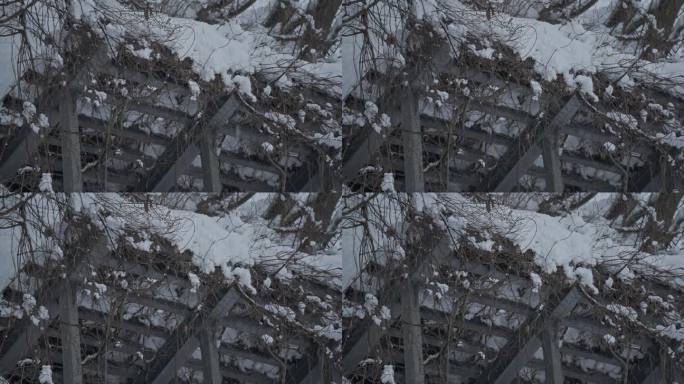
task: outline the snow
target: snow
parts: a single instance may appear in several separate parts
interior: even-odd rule
[[[395,383],[394,372],[394,366],[392,365],[385,365],[384,367],[383,365],[383,370],[381,376],[381,383],[384,384],[397,384]]]
[[[261,340],[267,345],[271,345],[275,342],[274,341],[273,337],[267,334],[263,334],[262,336],[261,334]]]
[[[381,185],[381,189],[383,192],[396,193],[395,187],[394,184],[394,174],[392,173],[385,173],[383,176],[382,184]]]
[[[43,365],[39,374],[39,378],[38,379],[40,384],[54,384],[52,376],[52,369],[50,365]]]
[[[40,192],[43,192],[54,193],[54,191],[52,185],[52,177],[51,173],[43,173],[40,180],[39,184],[39,188]]]
[[[533,272],[530,273],[530,278],[532,279],[533,285],[534,289],[533,287],[534,292],[539,292],[540,289],[542,285],[542,277],[537,274]]]
[[[201,91],[199,84],[192,80],[188,80],[188,86],[190,90],[191,94],[191,99],[193,100],[197,100]]]
[[[191,291],[193,292],[197,292],[201,284],[201,282],[198,276],[192,272],[188,272],[188,278],[191,284]]]

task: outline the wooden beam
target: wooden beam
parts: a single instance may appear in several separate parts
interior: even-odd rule
[[[423,138],[418,109],[418,100],[414,90],[410,86],[405,88],[401,100],[401,120],[404,162],[403,166],[405,182],[405,192],[425,192],[425,181],[423,171],[423,153],[422,142]]]
[[[505,328],[492,325],[488,325],[476,320],[468,320],[457,317],[449,319],[452,326],[464,330],[476,332],[481,334],[500,337],[508,339],[513,336],[513,332]],[[433,322],[439,325],[442,324],[446,324],[446,320],[450,317],[450,314],[432,308],[422,307],[421,311],[423,319],[424,320]]]
[[[37,327],[28,317],[21,321],[21,326],[17,326],[17,335],[12,335],[11,342],[8,340],[2,343],[9,346],[5,349],[0,349],[0,376],[10,373],[16,368],[16,363],[29,354],[36,343],[44,333],[47,327]],[[50,314],[60,313],[60,307],[58,298],[62,293],[62,281],[57,282],[53,282],[43,288],[44,295],[38,298],[38,302],[43,304],[48,310]],[[88,254],[98,256],[109,252],[108,241],[105,237],[97,237],[89,249],[82,249],[82,254]],[[81,270],[85,268],[85,263],[80,262],[75,268],[75,274],[81,273]]]
[[[64,289],[60,299],[61,314],[60,319],[60,325],[62,345],[62,364],[63,374],[65,382],[76,384],[83,384],[83,372],[81,364],[81,355],[80,344],[81,346],[78,308],[76,302],[76,293],[75,288],[72,282],[67,279],[64,282]]]
[[[120,139],[127,139],[146,144],[153,144],[167,146],[171,143],[171,139],[166,137],[151,133],[148,134],[134,127],[136,126],[126,128],[112,127],[108,127],[108,122],[103,120],[82,114],[79,114],[79,122],[84,132],[100,135],[110,134],[111,135],[116,136]]]
[[[212,322],[220,317],[225,316],[240,300],[240,294],[235,288],[231,287],[215,304],[207,303],[204,308],[205,316],[196,316],[186,322],[184,326],[177,327],[170,336],[166,338],[164,345],[159,349],[155,358],[150,364],[147,372],[139,377],[136,383],[141,384],[168,384],[176,375],[177,370],[184,366],[189,360],[194,352],[200,345],[199,339],[194,334],[202,328],[206,321]]]
[[[355,370],[360,362],[371,354],[377,346],[387,330],[398,318],[397,314],[401,313],[401,307],[399,293],[400,289],[399,282],[395,281],[393,284],[389,284],[384,287],[388,292],[391,298],[388,305],[392,319],[382,326],[378,326],[375,322],[369,319],[365,320],[363,325],[353,328],[343,351],[342,363],[341,365],[343,374],[348,374]],[[436,259],[440,260],[447,259],[451,254],[451,240],[449,236],[433,232],[433,241],[426,242],[426,246],[431,248],[424,251],[429,253],[431,257],[422,257],[417,264],[412,270],[417,275],[422,275],[431,264],[428,260]]]
[[[220,370],[220,363],[218,351],[215,341],[216,341],[215,333],[212,327],[207,327],[200,330],[199,334],[203,371],[203,383],[208,384],[222,384],[222,378]]]
[[[563,376],[561,354],[560,349],[558,344],[560,340],[559,336],[558,323],[550,322],[544,326],[542,333],[542,345],[544,358],[545,374],[545,383],[550,384],[563,384],[564,380]]]
[[[80,307],[79,310],[79,316],[82,320],[94,323],[92,327],[105,329],[108,327],[129,331],[141,335],[163,338],[169,337],[170,333],[166,328],[146,325],[138,321],[128,320],[120,320],[111,323],[107,321],[109,314],[91,309]]]
[[[264,354],[253,352],[248,352],[242,349],[236,348],[229,345],[223,344],[218,348],[221,355],[225,355],[232,358],[238,358],[247,360],[251,360],[260,363],[270,365],[275,367],[279,367],[280,363],[273,358]]]
[[[407,382],[419,384],[425,383],[425,375],[423,363],[422,334],[421,313],[419,299],[419,289],[418,284],[414,281],[405,281],[402,286],[401,295],[401,317],[404,351],[404,366]]]
[[[191,120],[183,132],[178,135],[159,158],[158,164],[172,164],[159,169],[151,175],[150,179],[145,181],[137,189],[141,191],[168,192],[173,189],[179,176],[183,175],[185,170],[200,153],[198,142],[200,135],[207,130],[214,131],[218,129],[221,125],[228,124],[241,107],[239,98],[235,93],[231,93],[223,104],[213,113],[206,113],[211,117],[205,125],[200,121]]]
[[[253,371],[245,373],[236,368],[232,368],[222,364],[220,366],[221,376],[243,383],[258,384],[274,384],[274,380],[259,372]],[[202,363],[195,359],[190,358],[184,366],[197,370],[202,369]]]
[[[517,161],[509,171],[505,175],[502,180],[498,183],[494,189],[494,192],[511,192],[516,186],[518,184],[519,180],[536,161],[542,153],[542,148],[538,145],[532,145]]]
[[[608,354],[599,352],[589,351],[584,350],[570,344],[566,343],[561,347],[561,352],[564,354],[579,357],[585,359],[590,359],[599,362],[616,366],[622,366],[622,362],[621,362],[616,358]]]
[[[393,133],[397,126],[396,124],[393,124],[380,132],[378,132],[371,127],[366,127],[361,135],[356,138],[351,138],[351,144],[347,147],[352,149],[347,154],[343,160],[342,173],[342,178],[346,181],[351,180],[358,176],[361,169],[370,163],[372,157],[376,154],[387,138]],[[391,115],[391,119],[394,123],[398,118],[398,113]]]
[[[67,87],[63,90],[61,99],[59,105],[59,121],[62,146],[62,158],[63,188],[64,192],[82,192],[83,188],[83,182],[81,170],[81,161],[80,134],[77,110],[75,92]]]
[[[258,192],[272,192],[276,188],[263,181],[255,179],[251,179],[243,180],[238,174],[231,172],[230,173],[222,172],[220,174],[220,180],[223,186],[227,186],[235,188],[241,191]],[[204,174],[203,170],[199,167],[189,166],[183,174],[194,178],[202,178]]]
[[[46,113],[50,126],[38,133],[34,131],[30,124],[25,124],[20,133],[8,146],[10,150],[7,155],[0,159],[0,182],[8,182],[17,176],[17,171],[31,162],[42,141],[58,123],[59,119],[59,112],[54,100],[58,100],[62,97],[57,93],[53,93],[55,89],[48,89],[38,97],[37,107],[38,113]],[[78,86],[89,74],[91,69],[100,67],[110,59],[107,53],[107,47],[102,47],[93,52],[89,52],[89,57],[87,61],[78,66],[72,66],[79,69],[76,73],[72,73],[64,88],[68,88]]]
[[[615,384],[619,382],[615,379],[607,375],[597,371],[589,372],[585,372],[582,370],[574,367],[564,366],[563,369],[564,375],[569,378],[579,380],[584,383],[601,384]],[[528,367],[539,370],[544,369],[544,361],[532,358],[526,365]]]
[[[218,148],[216,138],[216,132],[212,130],[205,130],[201,135],[199,139],[200,145],[200,153],[203,175],[204,191],[207,192],[220,193],[222,189],[219,160],[216,152]]]
[[[577,96],[573,96],[561,109],[546,127],[539,128],[530,126],[527,132],[519,138],[518,143],[508,150],[505,158],[511,157],[517,159],[512,167],[501,177],[495,174],[494,179],[498,181],[494,190],[496,192],[510,192],[514,189],[522,175],[524,175],[542,153],[543,138],[547,135],[557,132],[561,127],[569,122],[580,109],[581,103]]]
[[[592,159],[590,159],[566,152],[562,154],[561,159],[562,161],[576,165],[593,168],[599,170],[610,172],[618,175],[622,175],[624,174],[622,170],[616,166],[608,163]]]
[[[560,136],[557,129],[553,129],[544,135],[542,142],[544,168],[546,169],[545,186],[546,192],[563,192],[564,189],[562,175],[562,166],[559,152],[561,145]]]

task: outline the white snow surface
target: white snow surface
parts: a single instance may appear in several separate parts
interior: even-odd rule
[[[255,293],[249,268],[266,263],[279,266],[278,260],[284,261],[294,255],[298,261],[279,270],[276,276],[287,280],[295,269],[304,267],[333,273],[332,278],[327,278],[323,281],[333,286],[340,284],[335,277],[341,269],[341,262],[336,243],[329,249],[313,254],[308,254],[295,250],[291,244],[268,226],[268,222],[259,217],[269,206],[270,199],[279,197],[265,193],[259,193],[242,206],[226,215],[214,217],[191,211],[157,206],[153,214],[146,214],[141,206],[132,205],[129,210],[107,216],[105,219],[110,229],[119,230],[130,229],[131,223],[138,223],[150,229],[149,233],[155,233],[164,237],[177,247],[180,252],[191,251],[193,262],[201,272],[209,274],[219,269],[227,279],[237,282],[250,293]],[[97,198],[87,194],[84,199],[84,207],[90,208],[90,214],[97,217]],[[108,198],[119,198],[110,194]],[[302,198],[306,198],[307,194],[301,194]],[[149,235],[142,231],[141,235]]]

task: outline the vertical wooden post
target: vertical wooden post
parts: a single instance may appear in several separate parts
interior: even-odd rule
[[[75,94],[71,89],[65,88],[62,94],[62,99],[59,104],[59,124],[61,128],[62,150],[63,178],[64,192],[81,192],[83,188],[81,169],[81,161],[80,138],[77,105]]]
[[[80,331],[78,311],[78,307],[76,301],[76,294],[71,282],[66,278],[64,286],[64,294],[60,297],[61,305],[61,319],[60,326],[62,342],[62,355],[64,383],[83,384],[83,379],[81,362],[80,341]]]
[[[199,334],[203,369],[203,382],[207,384],[222,384],[222,378],[220,370],[220,363],[218,351],[216,346],[213,328],[206,329],[202,329]]]
[[[560,349],[558,343],[559,339],[558,334],[558,327],[556,322],[551,322],[553,323],[545,325],[542,335],[542,344],[544,359],[546,380],[545,382],[549,384],[563,384],[562,363]]]
[[[402,132],[404,158],[405,192],[424,192],[425,186],[423,167],[423,158],[422,135],[419,112],[419,102],[410,84],[406,89],[401,100]]]
[[[544,135],[543,142],[543,157],[544,167],[546,171],[546,192],[563,192],[564,188],[562,177],[562,166],[559,153],[560,145],[560,139],[558,129],[553,128],[552,131]]]
[[[216,132],[212,129],[206,129],[200,138],[200,152],[203,174],[204,187],[206,192],[214,192],[219,193],[222,189],[222,185],[220,177],[220,166],[217,154],[216,153]]]
[[[422,340],[422,331],[419,300],[419,291],[416,283],[412,281],[408,280],[402,288],[401,297],[401,311],[404,351],[405,378],[407,383],[424,384],[425,380],[423,361]]]

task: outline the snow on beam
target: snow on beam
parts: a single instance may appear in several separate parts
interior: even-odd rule
[[[459,129],[456,127],[452,130],[451,134],[468,139],[476,140],[488,143],[508,146],[514,143],[513,139],[507,136],[500,134],[488,132],[474,128],[465,128]],[[450,121],[431,116],[421,115],[421,122],[426,128],[430,128],[426,130],[426,135],[437,135],[443,138],[447,137],[449,132],[444,128],[451,124]]]
[[[100,132],[102,134],[107,134],[117,136],[121,138],[133,140],[140,143],[161,145],[166,146],[170,144],[171,139],[154,134],[148,134],[133,127],[125,128],[109,127],[108,122],[103,120],[82,114],[79,114],[79,123],[84,131]]]
[[[171,101],[179,96],[183,97],[183,102],[179,106],[181,111],[190,115],[196,114],[200,109],[199,101],[193,100],[191,92],[189,88],[176,84],[172,79],[164,80],[151,75],[146,74],[133,69],[122,66],[116,66],[109,63],[99,68],[99,72],[105,74],[115,77],[124,79],[128,82],[135,83],[144,86],[148,86],[152,88],[156,91],[161,89],[165,91],[158,97]]]
[[[519,372],[533,357],[542,345],[542,341],[537,332],[544,327],[547,322],[554,322],[569,314],[581,300],[581,292],[575,287],[573,287],[547,317],[541,316],[529,319],[519,328],[521,333],[530,332],[526,335],[521,335],[514,337],[510,340],[502,351],[503,355],[499,357],[477,382],[479,384],[508,384],[515,380]]]
[[[205,317],[197,316],[191,320],[175,328],[171,335],[165,338],[167,340],[158,351],[154,360],[150,363],[149,368],[146,374],[141,375],[135,383],[142,384],[167,384],[176,377],[176,372],[188,362],[194,352],[200,345],[198,338],[193,333],[202,328],[205,321],[214,321],[230,311],[241,299],[240,294],[235,288],[231,287],[212,308],[211,303],[204,306],[204,312],[211,308]]]
[[[82,320],[94,323],[93,327],[98,328],[102,328],[111,327],[136,333],[141,335],[165,338],[169,337],[170,333],[167,329],[158,327],[150,326],[140,322],[129,320],[120,320],[110,319],[110,315],[107,313],[94,310],[82,307],[79,307],[79,316]]]

